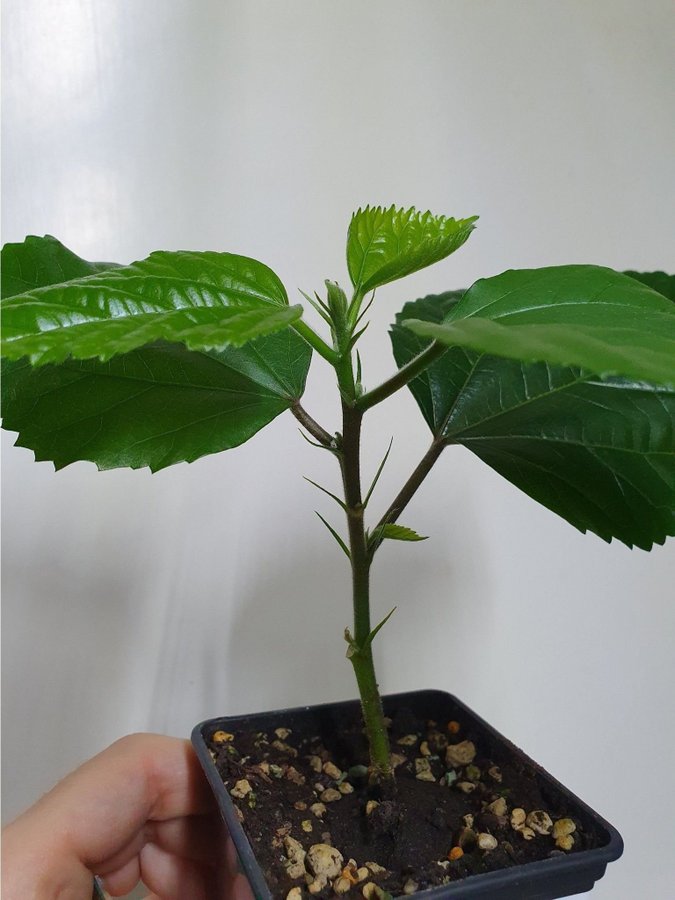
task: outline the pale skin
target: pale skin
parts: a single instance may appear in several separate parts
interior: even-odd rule
[[[237,873],[232,845],[224,838],[211,793],[188,741],[156,735],[141,734],[124,737],[69,775],[3,831],[2,860],[2,900],[91,900],[94,874],[102,877],[106,891],[113,896],[125,896],[141,881],[149,888],[151,900],[214,900],[246,900],[251,896],[244,876]]]

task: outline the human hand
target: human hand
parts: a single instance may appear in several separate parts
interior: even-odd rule
[[[71,774],[3,831],[3,900],[91,900],[94,874],[102,876],[107,893],[118,897],[131,891],[141,879],[151,891],[153,900],[246,900],[251,894],[244,876],[236,874],[234,847],[225,848],[224,836],[209,787],[188,741],[149,734],[125,736]]]

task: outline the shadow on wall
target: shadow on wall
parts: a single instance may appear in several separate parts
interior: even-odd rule
[[[327,543],[317,552],[316,546],[306,554],[277,559],[269,570],[261,568],[243,592],[227,638],[225,681],[231,688],[243,682],[249,707],[243,708],[236,695],[232,696],[228,712],[248,712],[314,703],[354,696],[355,689],[351,667],[345,659],[344,628],[351,622],[350,578],[348,566],[338,550]]]

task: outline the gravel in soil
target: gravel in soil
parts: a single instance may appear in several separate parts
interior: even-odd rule
[[[437,721],[419,717],[402,708],[388,721],[396,779],[395,790],[369,783],[367,747],[359,718],[353,715],[328,731],[317,721],[278,721],[269,731],[215,731],[207,736],[210,750],[275,899],[347,896],[378,900],[409,894],[474,875],[593,847],[600,843],[583,818],[566,808],[564,798],[541,782],[532,765],[499,748],[473,724],[456,719]]]

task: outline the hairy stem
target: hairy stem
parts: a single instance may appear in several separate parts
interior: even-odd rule
[[[361,699],[365,727],[370,749],[371,767],[375,776],[381,779],[391,780],[393,776],[390,759],[390,750],[381,701],[375,674],[372,652],[369,593],[370,569],[371,562],[364,525],[364,511],[361,492],[360,461],[360,442],[362,413],[343,398],[343,424],[342,445],[340,458],[345,498],[352,571],[354,626],[350,657],[355,673]]]
[[[338,355],[335,350],[328,345],[304,320],[299,319],[290,324],[291,326],[311,347],[332,365],[336,364],[338,360]]]
[[[397,373],[377,387],[363,394],[356,402],[357,407],[363,412],[386,399],[408,383],[423,371],[436,359],[446,352],[447,347],[434,341],[426,348],[400,369]]]
[[[445,444],[441,439],[434,439],[428,450],[388,509],[378,523],[373,533],[386,524],[392,523],[396,521],[416,492],[443,451]]]
[[[308,433],[312,435],[318,443],[327,448],[332,448],[334,443],[333,437],[307,413],[298,400],[291,408],[291,411],[296,418]]]

